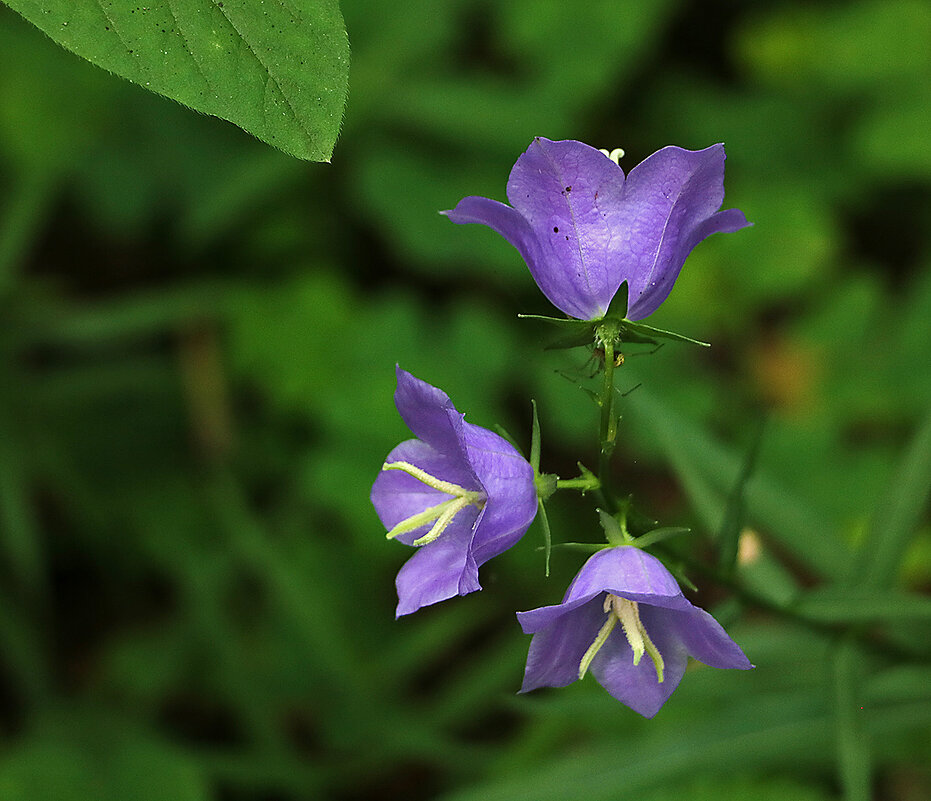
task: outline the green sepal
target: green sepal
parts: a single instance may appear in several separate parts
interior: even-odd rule
[[[526,315],[520,314],[518,318],[523,319],[540,320],[563,330],[564,334],[545,346],[546,350],[559,349],[568,349],[592,344],[595,340],[595,323],[591,321],[585,321],[568,318],[557,318],[539,315]]]
[[[606,539],[610,546],[615,546],[633,545],[634,541],[628,532],[626,526],[626,509],[622,501],[621,508],[616,516],[612,515],[601,509],[597,509],[601,525],[604,531]]]
[[[652,530],[641,536],[636,538],[635,543],[637,547],[644,548],[651,546],[670,538],[676,536],[683,534],[690,533],[691,529],[683,527],[660,527]]]
[[[649,344],[658,344],[654,341],[658,338],[689,343],[703,347],[711,347],[710,343],[705,342],[674,332],[658,328],[639,322],[635,322],[625,319],[622,324],[621,341]]]
[[[615,547],[608,544],[588,543],[567,542],[565,543],[556,543],[551,545],[551,550],[568,550],[593,554],[610,547]],[[544,546],[538,546],[536,550],[544,550]]]
[[[538,497],[538,503],[539,517],[544,539],[544,544],[540,549],[544,550],[545,554],[545,577],[549,578],[550,572],[550,559],[553,546],[550,526],[544,503],[542,498]]]
[[[615,319],[622,322],[626,317],[628,309],[629,290],[627,281],[623,281],[611,301],[608,309],[604,317],[606,319]]]
[[[684,567],[680,562],[671,563],[665,558],[660,559],[679,584],[693,592],[697,592],[698,588],[689,578],[684,571]]]

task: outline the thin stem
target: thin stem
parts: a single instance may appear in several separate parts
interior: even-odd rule
[[[610,483],[610,460],[616,444],[617,428],[617,421],[614,409],[614,376],[615,364],[614,341],[613,336],[605,336],[603,344],[604,350],[604,373],[600,401],[601,411],[600,434],[599,475],[601,488],[607,488]],[[617,506],[609,493],[605,492],[606,505],[613,512]]]
[[[599,489],[600,485],[600,481],[595,477],[581,477],[572,479],[557,479],[556,484],[556,489],[577,489],[583,492]]]

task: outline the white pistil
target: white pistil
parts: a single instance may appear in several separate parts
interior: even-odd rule
[[[603,148],[599,150],[602,153],[616,164],[620,165],[619,164],[619,160],[624,157],[625,151],[620,148],[616,148],[610,151],[610,152],[606,149]]]
[[[400,521],[387,533],[386,538],[391,539],[414,530],[435,521],[430,530],[424,535],[413,541],[412,545],[421,546],[434,541],[443,533],[458,513],[470,505],[482,506],[485,500],[484,492],[467,489],[456,484],[439,479],[410,463],[401,461],[383,464],[382,470],[400,470],[410,475],[430,487],[453,497]]]
[[[603,609],[609,615],[592,644],[582,657],[579,669],[579,678],[583,678],[592,661],[606,641],[619,621],[633,653],[633,664],[638,666],[645,652],[650,656],[656,670],[658,683],[662,683],[664,679],[664,661],[658,649],[650,638],[639,616],[638,603],[609,593],[605,598]]]

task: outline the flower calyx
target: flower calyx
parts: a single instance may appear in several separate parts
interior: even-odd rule
[[[459,485],[439,479],[410,463],[403,461],[382,464],[382,470],[401,470],[430,487],[453,497],[411,516],[395,525],[386,535],[386,539],[392,539],[402,534],[410,532],[432,522],[432,526],[426,534],[413,541],[413,546],[422,546],[434,541],[443,533],[459,512],[473,504],[481,508],[487,499],[484,492],[467,489]]]

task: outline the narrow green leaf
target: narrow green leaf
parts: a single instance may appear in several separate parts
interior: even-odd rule
[[[929,414],[914,436],[901,461],[895,470],[873,515],[870,528],[854,559],[853,570],[855,580],[874,586],[888,586],[893,583],[907,548],[917,528],[931,489],[931,414]]]
[[[868,801],[871,797],[871,762],[868,738],[863,730],[862,721],[865,716],[863,707],[860,703],[859,673],[862,657],[853,638],[848,638],[839,644],[833,653],[834,712],[838,769],[846,801]]]
[[[349,46],[337,0],[270,0],[261,3],[254,0],[149,0],[144,4],[127,0],[5,0],[8,5],[66,49],[115,74],[194,109],[227,120],[278,149],[302,159],[329,161],[338,134],[348,85]]]

